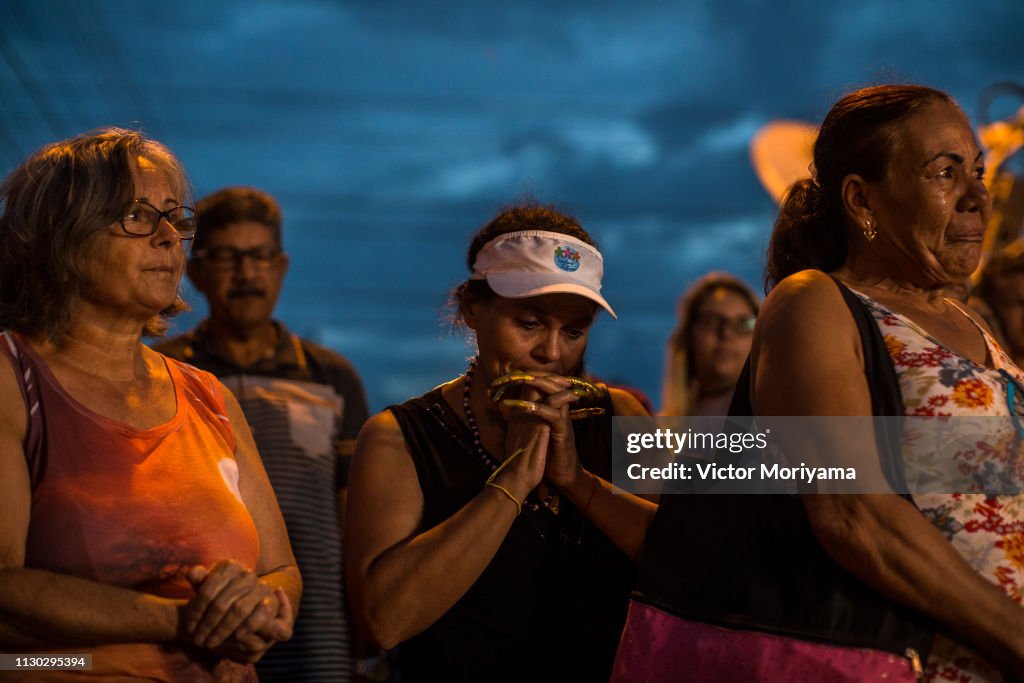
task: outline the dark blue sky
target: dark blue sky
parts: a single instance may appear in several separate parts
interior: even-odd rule
[[[295,330],[343,352],[360,368],[375,410],[461,373],[469,347],[439,321],[446,292],[464,277],[466,240],[501,206],[527,194],[575,214],[598,240],[606,258],[605,292],[621,319],[599,321],[591,341],[590,366],[608,378],[628,381],[657,397],[665,340],[673,326],[675,300],[687,283],[708,269],[732,269],[756,286],[774,207],[748,162],[749,138],[763,124],[778,117],[818,122],[832,101],[850,87],[892,80],[921,82],[950,91],[972,116],[981,89],[998,80],[1024,81],[1024,4],[1016,0],[871,2],[841,5],[819,2],[447,2],[23,0],[0,4],[0,168],[5,172],[39,145],[105,124],[140,127],[175,150],[184,162],[200,195],[229,184],[254,184],[280,197],[286,215],[285,242],[293,263],[278,312]],[[181,319],[178,329],[196,322],[205,306],[191,293],[196,312]]]

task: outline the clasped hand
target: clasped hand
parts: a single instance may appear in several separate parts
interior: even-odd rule
[[[522,460],[521,464],[509,463],[509,469],[525,476],[527,493],[544,479],[550,485],[560,488],[570,487],[582,470],[576,451],[571,421],[575,417],[585,417],[600,409],[571,410],[570,406],[585,396],[594,395],[599,391],[591,384],[580,379],[536,372],[528,373],[516,371],[500,377],[492,384],[490,392],[508,422],[506,437],[506,452]]]
[[[294,619],[294,612],[288,597],[281,588],[271,586],[252,570],[234,561],[224,560],[209,569],[200,565],[190,568],[186,575],[196,592],[195,597],[185,605],[182,611],[183,638],[194,645],[205,648],[238,662],[256,662],[273,643],[291,638]]]

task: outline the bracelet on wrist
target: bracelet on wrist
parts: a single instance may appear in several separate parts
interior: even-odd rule
[[[485,483],[485,487],[491,487],[497,489],[510,499],[515,504],[517,511],[517,516],[521,514],[522,510],[522,505],[514,495],[504,487],[490,480]]]

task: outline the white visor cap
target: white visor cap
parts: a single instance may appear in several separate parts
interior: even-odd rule
[[[508,298],[523,298],[556,293],[568,293],[583,296],[599,304],[615,319],[617,315],[600,293],[603,270],[603,258],[598,250],[582,241],[561,233],[532,230],[503,234],[485,244],[476,257],[472,279],[485,279],[496,294]]]

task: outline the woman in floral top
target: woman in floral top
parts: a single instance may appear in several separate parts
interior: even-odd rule
[[[795,184],[781,210],[769,249],[767,280],[772,289],[762,309],[751,357],[753,407],[761,415],[871,415],[871,394],[864,372],[864,352],[858,330],[829,272],[867,303],[893,360],[907,416],[1010,416],[1024,413],[1020,397],[1024,375],[998,346],[978,314],[946,296],[946,289],[964,282],[978,265],[989,211],[982,156],[966,116],[946,94],[917,86],[881,86],[855,91],[837,102],[823,122],[814,152],[813,177]],[[920,438],[912,419],[903,431],[903,460],[911,496],[884,495],[804,496],[804,505],[817,539],[837,562],[877,591],[935,620],[939,627],[924,671],[927,680],[988,681],[1024,675],[1024,609],[1020,606],[1024,574],[1024,499],[1005,484],[1021,478],[1012,454],[1021,448],[1013,420],[1000,420],[966,449]],[[874,447],[870,434],[862,442],[828,444],[836,453]]]

